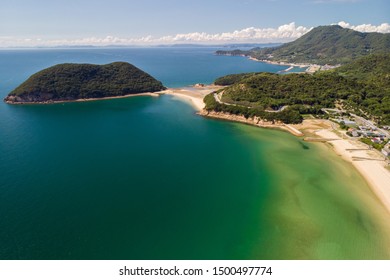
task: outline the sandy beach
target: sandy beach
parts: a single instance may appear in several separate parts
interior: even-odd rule
[[[369,149],[368,146],[360,142],[356,139],[352,139],[348,137],[341,132],[335,130],[335,125],[329,121],[325,120],[305,120],[301,125],[293,125],[298,129],[304,131],[307,136],[314,136],[313,139],[320,138],[326,143],[330,144],[335,152],[345,160],[353,165],[365,179],[373,191],[383,204],[390,213],[390,172],[388,168],[388,164],[385,160],[383,155],[379,151]]]
[[[338,138],[341,140],[327,141],[333,146],[335,151],[344,159],[352,163],[355,167],[363,176],[369,184],[374,192],[382,202],[390,213],[390,171],[385,167],[388,165],[383,156],[379,152],[372,150],[368,150],[366,145],[357,141],[353,140],[339,138],[334,132],[324,129],[315,133],[324,138]]]
[[[197,86],[178,88],[171,88],[166,90],[160,93],[171,95],[179,98],[182,100],[189,102],[197,111],[201,111],[205,106],[205,104],[203,101],[204,97],[212,92],[217,90],[223,88],[222,86],[210,85],[207,85],[203,86]]]

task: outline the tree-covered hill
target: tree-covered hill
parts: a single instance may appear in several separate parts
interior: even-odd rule
[[[223,86],[231,85],[245,78],[247,78],[257,74],[260,74],[258,73],[243,73],[239,74],[232,74],[221,77],[216,79],[214,83],[214,84],[218,85]]]
[[[321,112],[321,108],[335,106],[336,102],[342,104],[350,110],[360,115],[362,114],[377,121],[381,124],[390,124],[390,85],[389,81],[390,73],[390,54],[379,54],[364,57],[332,71],[318,72],[314,75],[306,74],[295,74],[281,75],[269,73],[252,73],[226,76],[216,80],[216,84],[229,85],[224,91],[221,101],[225,103],[223,109],[231,112],[228,106],[235,106],[234,110],[241,114],[245,114],[250,108],[262,111],[277,110],[285,106],[290,110],[295,111],[301,114],[312,113],[316,114]],[[213,110],[213,104],[209,103],[207,110]],[[222,110],[220,105],[214,104],[217,108]]]
[[[334,70],[335,73],[348,79],[349,80],[353,80],[359,84],[365,90],[361,90],[360,94],[354,97],[355,101],[354,103],[358,104],[360,110],[364,111],[369,116],[383,124],[390,125],[390,53],[381,53],[383,54],[370,55],[350,63]]]
[[[338,64],[344,64],[352,61],[357,58],[370,54],[385,52],[390,52],[390,34],[372,33],[364,33],[341,27],[336,24],[331,26],[324,26],[316,27],[306,34],[292,42],[284,44],[278,47],[268,48],[255,48],[249,51],[242,51],[238,50],[232,51],[217,51],[217,54],[224,55],[242,55],[251,56],[255,58],[263,60],[278,61],[292,63],[304,63],[327,64],[335,65]]]
[[[356,60],[341,67],[335,69],[334,71],[340,75],[350,78],[358,79],[359,81],[367,83],[373,83],[381,87],[385,90],[390,88],[390,53],[380,53],[375,55],[370,55]]]
[[[151,92],[159,91],[164,89],[162,83],[158,81],[148,74],[128,63],[122,62],[117,62],[104,65],[82,64],[60,64],[43,70],[33,75],[9,94],[4,100],[9,103],[28,103],[58,101],[67,101],[79,99],[86,99],[119,96],[136,93]]]
[[[275,109],[287,105],[302,105],[326,107],[332,107],[336,98],[346,99],[351,95],[357,94],[360,89],[356,83],[341,76],[328,73],[322,73],[317,75],[301,74],[280,75],[271,73],[261,73],[244,79],[226,89],[223,95],[223,101],[247,106],[258,107],[264,109]]]

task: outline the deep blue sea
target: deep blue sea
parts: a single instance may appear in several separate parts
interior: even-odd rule
[[[192,107],[170,96],[142,97],[47,105],[10,105],[0,102],[0,259],[362,259],[389,258],[388,231],[383,224],[384,210],[357,172],[322,146],[307,143],[284,132],[261,129],[240,124],[207,119],[197,115]],[[110,49],[81,49],[0,50],[0,99],[4,98],[9,92],[34,73],[52,65],[65,62],[102,64],[117,61],[127,61],[149,73],[169,87],[178,87],[201,83],[210,83],[220,76],[233,73],[266,71],[275,72],[288,68],[251,61],[242,57],[214,56],[215,48],[152,48]]]
[[[61,63],[86,63],[103,64],[118,61],[123,61],[131,63],[145,71],[161,81],[168,87],[178,87],[202,83],[210,84],[217,78],[223,75],[246,72],[259,72],[264,71],[275,72],[289,68],[284,66],[271,65],[252,61],[242,57],[215,56],[214,53],[218,48],[192,48],[185,47],[181,48],[136,48],[124,49],[120,48],[110,49],[94,48],[96,49],[45,49],[23,50],[0,50],[0,72],[2,75],[2,83],[0,86],[2,93],[1,97],[5,96],[8,91],[23,81],[30,75],[44,68]]]

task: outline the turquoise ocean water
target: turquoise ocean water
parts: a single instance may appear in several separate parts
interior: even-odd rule
[[[323,146],[304,143],[299,139],[283,132],[261,129],[234,123],[206,119],[196,115],[192,107],[169,96],[157,97],[140,97],[79,103],[13,106],[0,103],[0,259],[319,259],[389,258],[386,220],[388,216],[360,176]],[[46,67],[62,62],[103,63],[127,61],[148,72],[170,88],[198,83],[210,83],[217,77],[232,73],[262,71],[276,72],[286,68],[251,61],[241,57],[213,56],[214,48],[148,48],[144,49],[76,49],[0,50],[0,98],[4,97],[31,74]]]

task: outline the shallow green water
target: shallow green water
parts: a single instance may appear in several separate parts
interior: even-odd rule
[[[264,131],[260,133],[249,127],[244,127],[243,130],[259,142],[264,152],[262,156],[267,158],[268,167],[271,171],[269,192],[265,204],[266,211],[261,214],[268,226],[263,228],[261,235],[270,246],[263,251],[254,252],[254,258],[289,259],[364,259],[389,258],[389,215],[357,171],[350,164],[345,162],[331,150],[330,145],[306,143],[292,136],[273,131]]]

